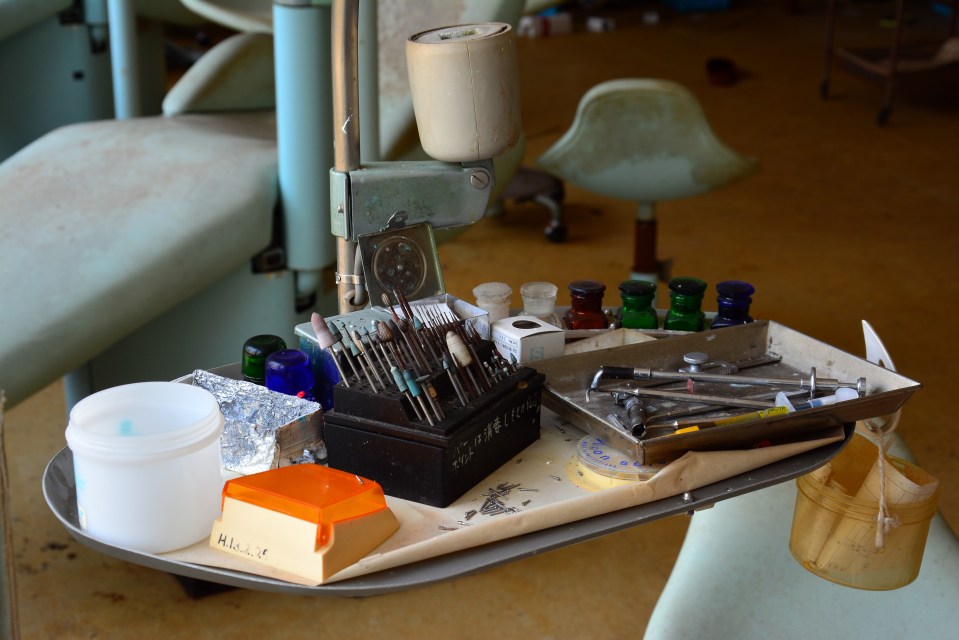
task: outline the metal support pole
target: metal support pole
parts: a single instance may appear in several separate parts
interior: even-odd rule
[[[361,124],[360,149],[361,161],[365,163],[382,160],[380,148],[379,113],[378,33],[377,0],[362,0],[360,4],[359,17],[359,50],[358,54],[360,111],[363,115]]]
[[[658,282],[660,274],[660,269],[657,257],[657,225],[655,203],[649,203],[639,202],[634,232],[634,257],[631,277],[635,279],[647,280],[654,283]]]
[[[330,52],[330,8],[293,0],[274,0],[273,9],[279,191],[283,214],[288,267],[297,273],[297,296],[308,297],[316,290],[320,271],[333,262],[334,244],[330,228],[328,171],[333,162],[329,124],[332,118]]]
[[[140,95],[136,35],[136,19],[133,7],[133,0],[108,0],[108,15],[115,118],[120,119],[132,118],[141,115]]]
[[[332,12],[331,47],[332,54],[333,100],[334,170],[346,173],[360,167],[358,59],[358,24],[359,0],[334,0]],[[339,311],[345,313],[351,311],[357,275],[355,270],[356,244],[345,238],[337,237],[337,282]]]

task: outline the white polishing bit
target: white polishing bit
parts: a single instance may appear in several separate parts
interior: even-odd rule
[[[469,351],[460,336],[453,331],[449,331],[446,335],[447,346],[457,365],[463,368],[473,362]]]

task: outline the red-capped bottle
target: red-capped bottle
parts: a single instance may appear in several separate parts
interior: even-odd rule
[[[571,306],[564,317],[568,329],[572,330],[595,329],[608,329],[608,320],[602,308],[602,302],[606,286],[600,282],[592,280],[578,280],[571,282],[568,286],[571,298]]]

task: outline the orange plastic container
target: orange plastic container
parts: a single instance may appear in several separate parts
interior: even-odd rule
[[[340,571],[360,560],[390,537],[399,527],[399,523],[387,504],[379,483],[353,474],[313,464],[298,464],[229,480],[223,490],[223,510],[220,518],[214,522],[209,542],[212,548],[253,563],[248,571],[305,584],[321,584]]]
[[[297,518],[317,525],[317,547],[322,547],[328,542],[331,528],[333,524],[369,515],[387,508],[383,491],[378,483],[353,474],[314,464],[299,464],[228,480],[223,489],[223,500],[230,498]]]

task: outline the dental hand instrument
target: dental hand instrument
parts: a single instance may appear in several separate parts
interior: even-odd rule
[[[860,396],[866,393],[867,387],[866,378],[860,378],[855,382],[847,382],[826,378],[817,378],[815,366],[811,368],[808,376],[799,376],[795,378],[779,378],[695,372],[680,372],[655,370],[648,368],[634,368],[619,366],[601,366],[594,375],[587,393],[587,402],[591,392],[599,390],[599,381],[604,378],[634,380],[692,380],[698,382],[708,382],[729,384],[797,387],[802,390],[808,390],[811,396],[818,390],[835,390],[839,388],[854,388]]]
[[[838,388],[833,395],[810,399],[806,402],[798,403],[794,405],[783,392],[778,393],[776,397],[776,406],[785,408],[790,412],[797,411],[805,409],[831,405],[839,402],[858,398],[859,394],[854,390],[850,388]]]

